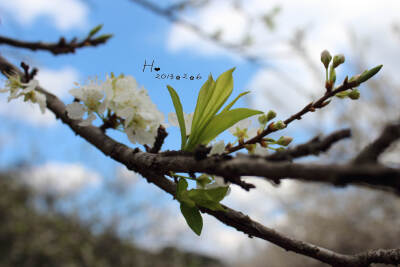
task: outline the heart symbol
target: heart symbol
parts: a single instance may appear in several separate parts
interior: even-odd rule
[[[157,67],[153,69],[156,71],[159,71],[160,69],[161,68]]]

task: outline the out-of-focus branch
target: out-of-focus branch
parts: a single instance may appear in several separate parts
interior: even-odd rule
[[[195,24],[177,16],[174,12],[176,8],[172,9],[167,8],[163,8],[155,4],[150,1],[144,0],[129,0],[132,2],[156,14],[165,18],[171,22],[176,23],[192,31],[200,37],[206,40],[211,41],[215,44],[230,51],[234,52],[241,56],[244,59],[250,62],[255,63],[259,65],[265,65],[265,63],[257,57],[249,54],[244,51],[244,47],[242,44],[238,44],[224,41],[219,38],[214,34],[211,34],[206,32]]]
[[[55,55],[73,53],[75,53],[76,49],[87,47],[94,47],[107,42],[111,35],[105,35],[95,38],[87,38],[83,40],[78,42],[76,38],[72,39],[71,41],[67,42],[64,37],[61,37],[58,42],[54,43],[35,42],[31,42],[14,39],[4,36],[0,36],[0,45],[7,45],[20,48],[23,48],[35,51],[39,50],[48,51]]]
[[[64,103],[54,95],[41,88],[36,89],[45,94],[47,107],[64,123],[68,125],[74,132],[96,147],[106,155],[123,164],[129,169],[142,174],[145,179],[174,196],[176,192],[176,184],[165,178],[164,171],[173,169],[177,166],[183,164],[180,168],[189,169],[202,171],[208,169],[206,165],[209,164],[218,171],[218,161],[222,161],[221,171],[234,172],[244,165],[235,163],[244,159],[246,164],[254,158],[248,157],[239,157],[233,158],[228,156],[208,158],[203,160],[196,160],[193,155],[175,153],[175,156],[164,153],[155,154],[142,152],[138,149],[133,150],[125,145],[117,142],[109,137],[99,128],[92,126],[83,127],[79,126],[79,120],[73,120],[68,117]],[[334,266],[367,266],[372,263],[400,264],[400,249],[394,249],[384,250],[380,249],[354,255],[345,255],[305,242],[290,238],[253,220],[248,216],[225,206],[225,211],[212,211],[201,207],[201,211],[210,214],[222,222],[252,237],[258,237],[290,251],[308,256]],[[0,56],[0,68],[3,73],[13,73],[23,76],[22,72]],[[286,168],[292,171],[296,169],[296,165],[290,163],[286,164],[279,163],[271,163],[266,167],[281,166],[273,171],[279,172]],[[371,172],[396,171],[388,168],[378,170],[376,166],[372,166],[366,171]],[[347,170],[357,172],[355,168],[363,169],[368,166],[358,165]],[[256,158],[254,162],[266,164],[266,159]],[[338,169],[340,166],[332,166],[331,170]],[[341,171],[345,170],[349,166],[344,166]]]
[[[387,125],[384,129],[380,136],[370,144],[363,149],[357,156],[353,161],[356,164],[371,163],[375,163],[380,155],[392,144],[397,140],[400,139],[400,121],[389,125]]]
[[[351,137],[351,131],[348,129],[342,129],[344,130],[337,131],[329,135],[322,139],[318,136],[314,138],[308,142],[286,150],[278,151],[273,154],[266,156],[266,159],[272,161],[286,161],[284,160],[290,161],[293,159],[310,155],[318,155],[322,152],[326,151],[335,143],[343,139]]]

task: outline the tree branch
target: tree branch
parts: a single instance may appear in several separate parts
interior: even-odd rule
[[[92,126],[82,127],[78,125],[79,120],[71,120],[67,115],[64,103],[60,101],[57,97],[41,88],[37,88],[45,94],[47,107],[56,115],[56,117],[66,124],[77,134],[96,147],[106,155],[123,164],[129,169],[140,173],[149,182],[153,183],[160,188],[172,195],[175,195],[176,187],[175,183],[165,178],[162,170],[166,170],[178,165],[174,164],[175,157],[180,157],[190,161],[189,165],[193,164],[196,160],[183,155],[173,156],[167,156],[160,154],[155,154],[142,152],[138,149],[133,150],[125,145],[117,142],[109,137],[99,128]],[[400,249],[370,251],[355,255],[347,255],[334,252],[309,243],[290,238],[270,228],[264,226],[242,213],[226,207],[226,211],[213,211],[203,208],[200,210],[215,217],[222,222],[252,237],[257,237],[263,239],[283,248],[300,254],[308,256],[334,266],[367,266],[372,263],[379,263],[396,264],[400,263]],[[20,75],[24,75],[21,71],[0,57],[0,65],[1,71],[7,73],[11,72]],[[199,168],[205,168],[205,164],[211,163],[216,158],[208,158],[204,160],[197,161]],[[229,160],[230,164],[243,158],[247,160],[251,157],[237,157]],[[265,163],[266,159],[257,158],[256,161]],[[234,170],[225,166],[220,169],[226,168],[227,172]],[[275,163],[270,166],[277,165],[283,167],[282,163]],[[357,166],[358,169],[364,166],[362,165]],[[166,164],[162,167],[158,164]],[[194,165],[190,168],[196,169]],[[189,163],[184,161],[184,165]]]
[[[377,162],[378,157],[393,143],[400,138],[400,121],[389,125],[387,125],[384,129],[381,135],[374,141],[363,149],[357,156],[353,161],[355,163],[353,164],[372,163]]]
[[[0,45],[7,45],[15,47],[28,49],[34,51],[39,50],[48,51],[55,55],[73,53],[75,53],[76,49],[84,47],[93,47],[102,44],[106,43],[111,36],[107,38],[87,38],[77,43],[76,37],[69,42],[66,41],[64,37],[61,37],[57,43],[32,42],[23,41],[14,39],[8,37],[0,36]]]
[[[344,130],[337,131],[333,133],[321,140],[319,136],[315,137],[308,142],[286,150],[280,151],[275,152],[275,153],[265,157],[268,161],[291,161],[292,159],[306,156],[311,155],[318,155],[322,152],[326,151],[335,143],[343,139],[351,137],[351,131],[348,129],[342,129]]]

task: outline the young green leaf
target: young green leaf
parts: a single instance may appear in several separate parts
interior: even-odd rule
[[[207,80],[203,85],[200,90],[198,97],[196,106],[195,111],[193,117],[192,125],[191,129],[191,133],[195,133],[196,132],[196,128],[204,113],[204,109],[209,101],[213,91],[215,85],[215,81],[213,79],[212,75],[210,74],[208,79]]]
[[[223,200],[227,193],[229,188],[228,186],[222,186],[224,187],[219,187],[208,189],[206,190],[208,195],[212,198],[211,199],[217,202],[219,202]]]
[[[200,206],[216,211],[221,210],[219,211],[224,211],[224,208],[219,203],[223,198],[226,194],[228,187],[218,187],[220,188],[210,189],[195,189],[189,190],[187,195],[190,199],[196,203],[196,205]],[[218,189],[217,191],[214,189]],[[212,192],[208,191],[212,190]]]
[[[89,38],[93,36],[101,30],[103,26],[103,24],[100,24],[98,25],[91,30],[88,35]]]
[[[191,207],[185,204],[186,203],[181,203],[180,206],[181,211],[186,221],[189,226],[196,234],[200,236],[202,230],[203,224],[202,216],[201,215],[198,208],[196,207]]]
[[[179,98],[178,94],[176,92],[171,86],[167,85],[168,90],[170,94],[176,113],[178,121],[180,127],[181,137],[181,149],[183,149],[186,143],[187,138],[186,134],[186,130],[184,118],[182,105]]]
[[[233,109],[219,114],[212,119],[204,130],[199,138],[199,144],[207,144],[224,131],[238,122],[251,116],[264,113],[263,112],[255,110],[244,108],[236,108],[238,109]]]
[[[220,109],[227,100],[231,94],[233,89],[233,79],[232,74],[235,68],[232,68],[219,76],[211,93],[212,94],[205,106],[199,120],[196,124],[196,131],[190,136],[189,141],[185,149],[186,150],[190,151],[195,148],[196,145],[200,143],[199,138],[203,131],[211,120]]]
[[[379,65],[369,70],[364,71],[357,80],[359,84],[360,84],[366,81],[371,78],[380,71],[380,70],[383,66],[384,65]]]
[[[183,192],[186,191],[187,187],[188,187],[188,183],[187,183],[186,179],[182,178],[180,178],[177,184],[177,198],[179,199],[180,196],[182,196]]]
[[[222,113],[226,111],[230,110],[231,107],[243,96],[251,92],[250,91],[244,92],[240,94],[229,104],[220,112]]]

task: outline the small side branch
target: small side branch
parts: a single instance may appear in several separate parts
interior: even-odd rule
[[[350,129],[342,129],[344,130],[337,131],[329,135],[322,139],[318,136],[314,138],[308,142],[289,149],[283,151],[279,151],[275,153],[265,157],[268,161],[284,161],[286,160],[291,161],[292,159],[306,156],[311,155],[318,155],[322,152],[326,152],[333,144],[343,139],[351,137],[351,133]]]
[[[10,38],[4,36],[0,36],[0,45],[7,45],[15,47],[28,49],[34,51],[40,50],[44,51],[48,51],[55,55],[73,53],[75,53],[76,49],[87,47],[94,47],[107,42],[111,35],[105,36],[92,39],[93,38],[87,38],[83,40],[78,42],[76,38],[72,39],[71,41],[67,42],[65,38],[61,37],[57,43],[32,42],[24,41]],[[104,37],[109,37],[105,39]]]

